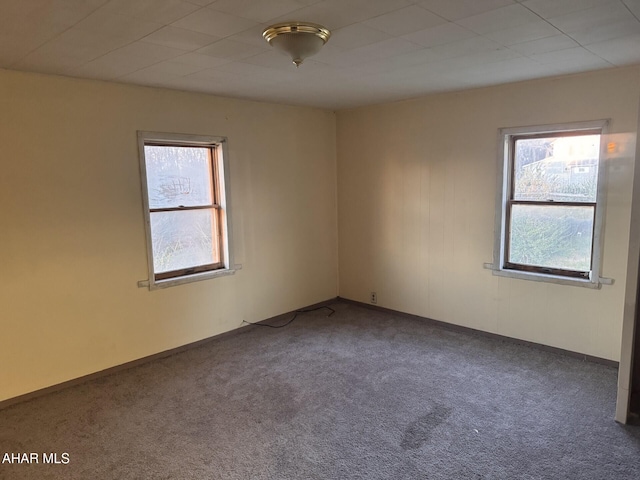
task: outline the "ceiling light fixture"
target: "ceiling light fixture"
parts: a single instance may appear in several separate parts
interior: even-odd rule
[[[329,30],[320,25],[306,22],[287,22],[273,25],[267,28],[263,32],[263,37],[270,45],[290,56],[294,64],[298,67],[303,63],[304,59],[317,53],[328,40],[331,34]]]

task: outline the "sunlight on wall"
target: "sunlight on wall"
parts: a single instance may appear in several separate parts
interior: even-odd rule
[[[339,254],[340,296],[368,303],[370,292],[375,291],[381,306],[464,326],[618,361],[624,299],[637,111],[640,94],[640,67],[625,68],[426,97],[419,99],[339,112],[337,124],[339,219]],[[604,235],[603,276],[614,278],[616,284],[597,290],[493,276],[482,264],[492,261],[497,172],[497,133],[499,128],[605,119],[612,119],[607,144],[613,144],[605,162],[608,176]]]

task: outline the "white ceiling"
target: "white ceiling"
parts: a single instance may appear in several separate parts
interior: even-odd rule
[[[0,0],[0,68],[30,71],[155,86],[282,103],[317,106],[335,109],[396,100],[432,93],[640,63],[640,0],[49,0]],[[321,52],[296,69],[285,56],[273,50],[260,35],[269,24],[288,20],[308,21],[325,25],[333,34]]]

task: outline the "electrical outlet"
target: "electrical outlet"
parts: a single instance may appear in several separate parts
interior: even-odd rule
[[[378,299],[377,298],[377,293],[375,292],[371,292],[370,297],[370,303],[375,304],[377,304]]]

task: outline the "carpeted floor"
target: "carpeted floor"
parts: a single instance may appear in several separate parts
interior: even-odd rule
[[[617,369],[492,338],[457,332],[423,321],[405,318],[339,302],[330,318],[321,310],[299,316],[290,326],[276,330],[253,327],[186,352],[30,401],[0,411],[0,452],[39,452],[40,464],[0,464],[1,479],[396,479],[640,479],[640,427],[623,427],[613,421]],[[69,464],[42,464],[42,452],[69,453]]]

